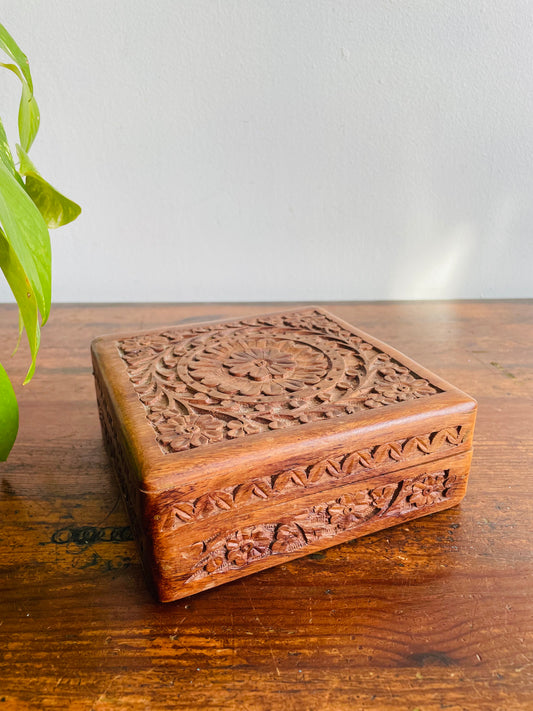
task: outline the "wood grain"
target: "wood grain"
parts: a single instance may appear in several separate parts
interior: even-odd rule
[[[468,492],[460,506],[293,561],[175,603],[157,604],[147,591],[125,513],[101,441],[88,344],[101,333],[155,328],[173,323],[253,314],[285,306],[257,304],[208,305],[56,306],[46,329],[36,377],[30,387],[20,388],[21,433],[9,462],[1,464],[0,593],[0,708],[141,709],[165,708],[262,709],[453,709],[530,709],[533,705],[533,647],[531,573],[531,452],[533,448],[533,301],[508,302],[329,304],[327,309],[408,354],[476,398],[479,407]],[[0,306],[0,361],[12,350],[17,321],[15,308]],[[27,364],[20,353],[9,372],[21,382]]]

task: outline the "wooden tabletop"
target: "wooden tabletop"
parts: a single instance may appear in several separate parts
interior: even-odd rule
[[[533,492],[533,301],[477,302],[329,303],[326,308],[402,351],[479,400],[469,491],[461,506],[273,568],[176,603],[157,604],[147,591],[122,502],[102,445],[88,345],[98,335],[208,319],[254,314],[288,306],[284,304],[134,305],[56,306],[44,331],[36,376],[30,386],[18,387],[21,412],[19,439],[7,463],[0,463],[0,709],[280,709],[292,711],[351,709],[528,711],[533,708],[533,603],[531,499]],[[0,306],[0,360],[6,362],[16,339],[17,319],[14,307]],[[9,366],[14,379],[22,381],[27,359],[22,351]]]

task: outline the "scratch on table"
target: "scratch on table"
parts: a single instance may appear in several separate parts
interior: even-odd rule
[[[268,631],[260,619],[258,615],[251,596],[246,586],[246,583],[243,579],[242,586],[244,589],[248,598],[252,610],[258,623],[263,630],[268,648],[273,661],[276,672],[278,676],[281,676],[272,647],[270,643],[270,639]]]
[[[121,497],[119,493],[116,498],[115,502],[113,505],[111,509],[101,521],[97,524],[96,523],[96,527],[101,527],[103,523],[105,523],[109,517],[110,516],[114,513],[121,500]]]
[[[122,673],[117,675],[113,676],[102,693],[97,697],[93,703],[94,707],[102,701],[104,700],[107,693],[116,680],[122,677]]]
[[[526,662],[526,663],[521,666],[522,667],[515,668],[515,672],[519,673],[523,671],[525,669],[531,666],[533,663],[526,655],[522,653],[521,655]]]

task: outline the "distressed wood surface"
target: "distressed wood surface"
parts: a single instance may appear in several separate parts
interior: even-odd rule
[[[147,590],[122,504],[101,441],[88,344],[96,336],[115,331],[133,331],[183,322],[256,314],[285,304],[56,306],[44,333],[37,373],[30,387],[18,388],[21,410],[20,437],[8,462],[0,464],[0,641],[0,709],[165,709],[291,709],[524,710],[533,708],[531,456],[533,449],[533,302],[383,303],[338,303],[326,305],[335,314],[393,345],[477,399],[479,406],[469,491],[458,507],[361,538],[174,603],[157,604]],[[17,321],[14,307],[0,306],[0,360],[6,361],[14,345]],[[24,351],[16,356],[10,374],[21,382],[27,365]]]

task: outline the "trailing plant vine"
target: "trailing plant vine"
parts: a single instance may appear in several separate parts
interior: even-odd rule
[[[38,105],[34,96],[33,85],[28,59],[4,26],[0,24],[0,48],[10,61],[0,62],[0,66],[15,74],[21,82],[22,90],[18,116],[19,143],[15,144],[18,163],[16,164],[0,117],[0,267],[17,303],[19,311],[19,341],[25,329],[32,359],[24,383],[25,385],[33,378],[40,341],[40,329],[48,319],[51,303],[51,252],[49,228],[56,228],[75,220],[82,210],[78,205],[55,190],[39,173],[29,158],[28,154],[38,132],[40,117]],[[0,363],[0,461],[6,459],[14,443],[18,429],[18,406],[14,391],[6,371]]]

